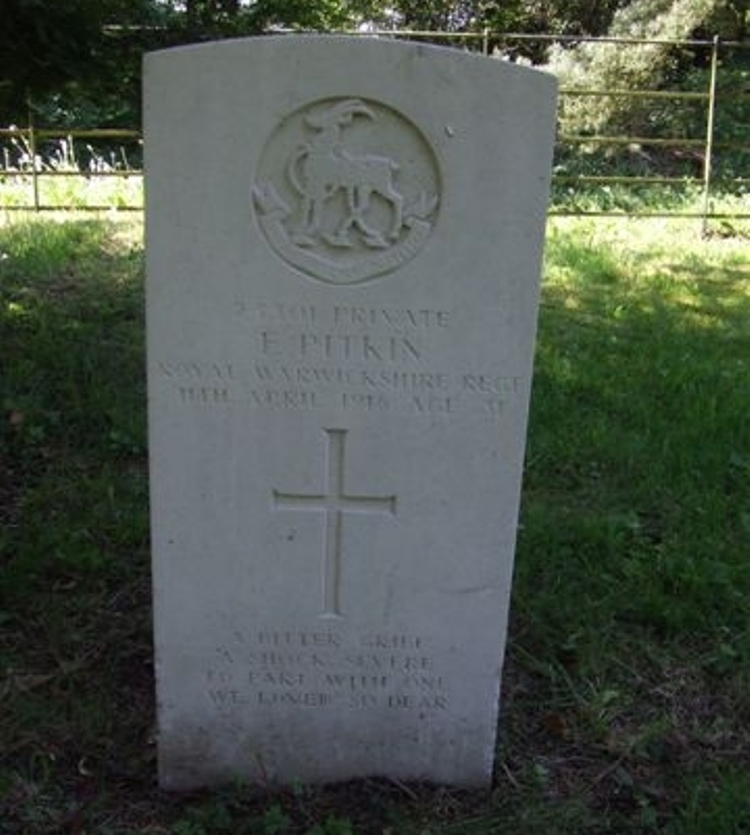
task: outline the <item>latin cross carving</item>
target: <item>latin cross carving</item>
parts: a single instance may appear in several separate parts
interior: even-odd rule
[[[345,514],[382,514],[394,516],[396,511],[396,496],[352,495],[346,492],[345,483],[346,439],[347,430],[337,429],[325,429],[326,445],[326,466],[323,490],[320,494],[304,494],[273,491],[273,506],[275,510],[295,511],[314,511],[324,515],[325,525],[322,571],[322,617],[337,618],[342,616],[341,599],[342,530]]]

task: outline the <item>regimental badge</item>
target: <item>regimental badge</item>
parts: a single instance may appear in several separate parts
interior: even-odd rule
[[[253,188],[253,200],[259,225],[272,248],[283,260],[316,279],[331,284],[358,284],[394,271],[416,256],[428,241],[436,222],[440,203],[440,180],[436,156],[423,134],[410,120],[386,105],[357,97],[317,101],[287,116],[270,135],[263,150]]]

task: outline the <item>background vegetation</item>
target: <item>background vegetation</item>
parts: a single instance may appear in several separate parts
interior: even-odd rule
[[[645,34],[652,38],[715,34],[739,41],[747,36],[750,4],[747,0],[517,0],[309,0],[67,0],[4,0],[0,44],[0,124],[26,124],[30,106],[39,124],[75,127],[136,126],[139,122],[140,61],[144,50],[222,37],[264,33],[282,28],[325,31],[345,28],[374,27],[480,32],[486,27],[495,31],[570,35]],[[673,50],[648,48],[636,56],[631,50],[620,58],[610,50],[604,58],[572,43],[555,59],[558,65],[625,80],[657,77],[666,64],[674,68]],[[538,64],[548,61],[547,46],[529,43],[512,46],[513,57],[525,56]],[[690,56],[682,68],[690,69]]]
[[[396,0],[254,0],[74,0],[63,4],[47,0],[5,0],[4,25],[0,30],[0,124],[59,129],[59,136],[38,138],[33,147],[28,136],[0,137],[0,184],[3,206],[30,205],[32,183],[23,178],[30,170],[86,174],[86,182],[50,177],[36,181],[42,205],[138,206],[141,202],[138,180],[105,181],[94,177],[141,168],[142,152],[138,138],[74,138],[66,132],[82,128],[138,128],[140,120],[140,64],[144,50],[209,39],[287,30],[324,31],[378,27],[471,33],[477,37],[450,43],[471,49],[487,47],[506,59],[543,65],[558,75],[563,88],[598,92],[594,95],[564,95],[559,112],[560,141],[555,158],[555,205],[562,211],[600,210],[643,211],[658,203],[678,211],[696,211],[698,190],[705,174],[711,50],[705,43],[675,44],[672,39],[721,37],[735,40],[721,46],[713,136],[712,193],[735,197],[733,212],[741,215],[750,183],[750,150],[745,139],[750,128],[750,43],[747,39],[750,0],[548,0],[491,2],[487,0]],[[672,183],[617,184],[612,177],[672,178]],[[622,90],[694,94],[689,99],[621,94]],[[603,34],[616,41],[584,42],[578,37]],[[619,43],[620,39],[663,39],[661,43]],[[510,29],[523,32],[523,39],[496,34]],[[439,34],[420,38],[441,42]],[[580,177],[610,179],[587,182]]]

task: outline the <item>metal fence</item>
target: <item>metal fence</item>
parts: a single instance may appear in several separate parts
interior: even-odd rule
[[[701,55],[706,68],[704,89],[602,89],[562,86],[559,101],[561,115],[568,104],[582,98],[639,100],[677,109],[684,102],[701,109],[703,119],[700,134],[685,136],[663,135],[655,132],[640,136],[576,134],[558,131],[551,215],[602,215],[695,217],[706,223],[711,219],[750,219],[750,125],[743,139],[715,141],[716,125],[720,109],[747,99],[750,113],[750,74],[747,89],[734,89],[722,84],[722,62],[732,50],[750,50],[750,43],[721,41],[718,37],[707,40],[662,40],[631,38],[586,38],[487,31],[467,33],[403,30],[375,30],[345,33],[376,37],[428,41],[491,54],[515,55],[535,45],[591,42],[608,44],[617,49],[649,44],[692,50],[693,55]],[[30,125],[0,129],[0,210],[50,211],[59,209],[142,211],[142,188],[137,188],[138,200],[124,200],[121,193],[96,201],[106,179],[140,183],[143,173],[139,164],[130,164],[123,147],[139,148],[142,134],[137,130],[42,128]],[[581,197],[614,188],[622,190],[652,188],[689,191],[699,197],[692,210],[634,207],[603,208],[600,201],[581,201]],[[603,171],[609,163],[600,157],[606,151],[615,160],[619,150],[648,156],[647,148],[688,162],[691,172],[674,174],[617,172],[617,162],[611,162],[612,171]],[[580,155],[584,148],[591,157],[600,154],[599,170],[593,173],[567,172],[560,161],[567,154]],[[89,186],[94,199],[55,194],[59,177]],[[717,170],[717,154],[731,153],[740,160],[740,168],[727,177]],[[713,197],[730,193],[745,197],[736,202],[737,210],[720,212],[713,209]],[[107,143],[110,159],[97,156],[90,143]],[[119,144],[119,158],[110,150]],[[13,186],[13,199],[7,199]]]
[[[31,120],[27,128],[12,127],[0,129],[0,140],[3,144],[0,165],[0,210],[53,211],[72,209],[87,211],[108,211],[114,209],[126,211],[143,211],[142,203],[121,203],[109,201],[98,204],[85,200],[71,201],[69,194],[49,195],[44,193],[55,180],[62,179],[95,186],[108,179],[135,180],[141,185],[143,171],[141,167],[128,164],[127,158],[108,161],[103,157],[97,157],[91,149],[91,141],[111,145],[127,142],[142,146],[141,131],[133,129],[48,129],[35,127]],[[25,187],[25,199],[11,202],[7,199],[10,186]],[[90,159],[88,164],[79,164],[81,154],[77,147],[82,145]]]

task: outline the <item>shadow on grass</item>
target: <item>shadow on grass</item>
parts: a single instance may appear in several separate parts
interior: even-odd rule
[[[740,785],[748,790],[750,696],[750,561],[750,265],[747,260],[610,251],[567,235],[551,239],[542,305],[513,602],[513,628],[506,673],[504,710],[506,755],[515,768],[527,752],[535,751],[544,789],[572,798],[583,792],[594,807],[621,821],[596,832],[619,832],[626,822],[637,832],[740,832],[750,824],[750,801],[731,807]],[[698,783],[703,805],[699,811],[694,798]],[[686,774],[702,775],[688,788]]]
[[[147,554],[147,488],[141,251],[123,243],[113,225],[90,221],[31,223],[0,228],[0,339],[3,368],[0,384],[0,646],[0,744],[3,766],[0,770],[0,797],[9,796],[11,807],[0,820],[15,821],[12,798],[19,792],[30,818],[14,832],[54,832],[55,817],[70,800],[63,795],[93,786],[90,776],[105,761],[108,779],[131,772],[147,783],[151,714],[151,663]]]
[[[593,611],[597,630],[637,620],[659,633],[690,629],[708,639],[722,626],[739,632],[747,628],[746,610],[750,586],[750,565],[745,557],[750,524],[750,266],[711,264],[688,255],[682,262],[637,259],[624,263],[612,255],[568,239],[552,248],[541,314],[525,481],[526,529],[520,548],[539,554],[539,571],[551,563],[559,586],[570,566],[595,599],[553,608],[566,623],[591,626]]]

